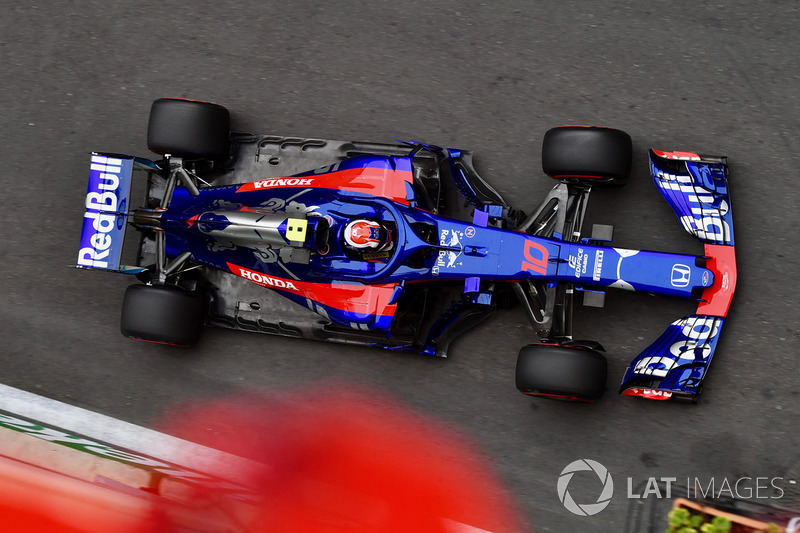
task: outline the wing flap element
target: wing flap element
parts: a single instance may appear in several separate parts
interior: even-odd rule
[[[651,172],[655,183],[664,197],[676,213],[683,227],[703,243],[734,246],[732,215],[727,185],[728,171],[725,158],[697,156],[677,158],[676,154],[689,154],[685,152],[658,152],[651,149],[650,154]]]
[[[662,335],[632,361],[621,384],[620,393],[624,395],[633,395],[651,398],[664,399],[674,396],[689,398],[699,395],[702,383],[715,351],[725,319],[721,317],[701,315],[693,315],[673,322]],[[633,389],[650,391],[650,394],[639,394]],[[656,395],[651,391],[662,391],[663,394]]]

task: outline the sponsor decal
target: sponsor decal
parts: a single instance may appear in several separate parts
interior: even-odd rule
[[[451,247],[455,247],[460,246],[460,233],[455,230],[442,229],[440,236],[440,245],[445,246]]]
[[[116,217],[113,215],[94,212],[85,212],[85,219],[91,220],[90,227],[95,231],[87,237],[89,246],[82,247],[79,251],[78,262],[79,266],[98,268],[109,268],[109,257],[113,240],[110,234],[116,227]]]
[[[570,255],[568,259],[568,264],[571,269],[574,269],[574,276],[578,278],[587,273],[588,265],[588,255],[584,252],[583,248],[578,248],[578,253],[577,257]]]
[[[267,179],[251,183],[254,190],[276,187],[287,187],[310,186],[314,180],[313,178],[275,178],[271,179]]]
[[[439,250],[434,264],[431,269],[431,275],[438,276],[442,269],[452,269],[462,265],[462,262],[457,262],[463,251],[463,245],[461,240],[465,235],[465,233],[449,229],[442,229],[440,233],[439,242],[440,246],[446,246],[452,248],[459,248],[459,251],[451,250]]]
[[[690,282],[691,271],[690,267],[684,264],[675,264],[672,269],[670,282],[672,286],[679,288],[687,287]]]
[[[240,267],[235,267],[238,272],[234,271],[234,273],[259,285],[266,287],[279,289],[299,291],[298,287],[291,281],[278,278],[256,272]]]
[[[704,362],[710,357],[714,349],[714,342],[720,332],[721,320],[702,316],[694,316],[672,322],[672,326],[680,329],[680,336],[669,347],[668,351],[661,355],[645,357],[638,361],[634,368],[634,373],[661,378],[666,377],[670,370],[681,365]]]
[[[127,207],[127,193],[130,183],[131,161],[94,154],[91,159],[89,186],[85,202],[86,209],[77,264],[84,267],[99,268],[118,268],[118,253],[112,254],[115,242],[121,246],[125,220],[124,216],[118,216],[119,212],[124,212]]]
[[[447,268],[452,268],[455,266],[455,262],[458,257],[459,254],[455,253],[457,252],[448,252],[448,255]]]
[[[330,167],[324,167],[306,175],[270,178],[243,184],[236,189],[237,194],[286,187],[294,187],[325,188],[353,192],[387,198],[396,201],[405,205],[409,204],[408,196],[409,186],[413,181],[413,174],[408,163],[408,168],[392,168],[393,163],[389,161],[376,161],[377,166],[370,166],[338,170],[338,164]],[[407,160],[397,159],[398,166],[405,166],[401,163]]]
[[[593,272],[593,281],[599,281],[601,277],[602,265],[603,264],[604,252],[603,250],[597,250],[595,254],[595,262]]]
[[[439,250],[436,261],[431,271],[433,275],[439,275],[442,268],[450,269],[455,268],[457,260],[460,254],[453,251]],[[458,263],[459,267],[462,263]]]
[[[86,208],[113,212],[117,211],[117,203],[119,199],[115,193],[119,189],[123,160],[116,158],[111,158],[93,154],[90,168],[92,172],[91,177],[95,178],[95,173],[97,173],[97,179],[92,179],[92,185],[96,185],[97,191],[88,191],[86,199]]]
[[[392,283],[377,285],[366,285],[356,282],[327,282],[323,283],[284,279],[251,270],[228,262],[227,266],[230,272],[266,288],[281,291],[285,296],[297,301],[293,296],[300,296],[306,299],[304,304],[321,315],[340,324],[348,325],[352,322],[364,325],[363,329],[386,329],[397,308],[395,300],[398,284]]]
[[[732,239],[732,233],[729,223],[724,219],[731,209],[723,195],[727,194],[727,188],[721,183],[715,183],[707,173],[700,177],[711,183],[695,183],[691,176],[685,175],[673,175],[658,169],[656,183],[660,188],[679,192],[690,205],[676,209],[686,214],[679,217],[679,221],[688,232],[700,239],[729,243]],[[713,194],[711,190],[716,190],[717,194]],[[710,189],[704,189],[704,185]]]
[[[694,216],[682,216],[679,220],[683,227],[690,233],[701,239],[712,241],[726,242],[731,234],[730,226],[716,211],[704,210],[706,212],[711,212],[698,218]]]
[[[468,238],[470,238],[474,237],[476,231],[474,227],[470,226],[468,227],[467,227],[464,233],[464,235]]]

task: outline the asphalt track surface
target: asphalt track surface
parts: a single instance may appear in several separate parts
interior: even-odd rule
[[[792,476],[800,448],[797,311],[799,266],[797,168],[800,119],[800,8],[796,2],[515,1],[391,2],[250,2],[199,4],[188,2],[12,2],[0,1],[0,227],[4,267],[0,275],[2,383],[147,426],[183,400],[221,396],[243,390],[320,390],[333,381],[375,389],[458,430],[481,446],[516,498],[531,528],[540,531],[621,531],[630,509],[625,478],[637,484],[651,477],[726,478]],[[634,175],[625,189],[593,192],[588,221],[616,225],[615,245],[699,254],[701,247],[683,231],[647,176],[647,147],[729,155],[740,284],[699,406],[618,397],[614,392],[628,362],[673,320],[693,311],[690,303],[637,294],[609,292],[605,309],[578,309],[575,333],[604,343],[609,361],[608,393],[594,406],[531,400],[514,390],[515,353],[533,337],[520,310],[500,313],[453,345],[450,359],[442,360],[222,330],[208,330],[199,347],[187,353],[123,339],[118,330],[120,302],[129,278],[65,268],[75,262],[90,150],[148,155],[144,135],[150,102],[161,96],[200,98],[228,105],[237,130],[323,138],[386,141],[401,137],[475,150],[478,171],[516,206],[531,210],[552,185],[540,172],[540,143],[545,130],[559,124],[599,124],[627,130],[635,141]],[[600,514],[586,519],[567,512],[556,495],[556,479],[567,464],[584,457],[607,466],[616,482],[613,502]],[[584,477],[582,496],[587,504],[599,493],[599,481]]]

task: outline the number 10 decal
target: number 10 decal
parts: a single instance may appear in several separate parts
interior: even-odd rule
[[[549,257],[549,254],[546,248],[542,245],[532,240],[526,240],[525,243],[524,254],[525,260],[523,260],[521,267],[523,271],[532,271],[544,275],[547,273],[547,265]]]

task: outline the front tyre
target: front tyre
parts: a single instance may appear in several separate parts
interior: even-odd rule
[[[208,309],[208,301],[205,295],[191,292],[186,292],[176,288],[136,284],[128,287],[124,297],[121,318],[121,334],[132,339],[185,347],[193,346],[199,340]]]
[[[542,152],[542,166],[545,173],[554,179],[577,179],[584,182],[595,184],[600,183],[622,185],[630,173],[632,164],[632,141],[630,136],[623,131],[609,128],[582,126],[564,126],[547,130],[543,141]]]
[[[559,399],[592,402],[600,398],[604,393],[607,375],[607,362],[605,357],[597,351],[583,347],[541,344],[532,344],[522,348],[519,353],[516,369],[516,386],[523,394]]]

